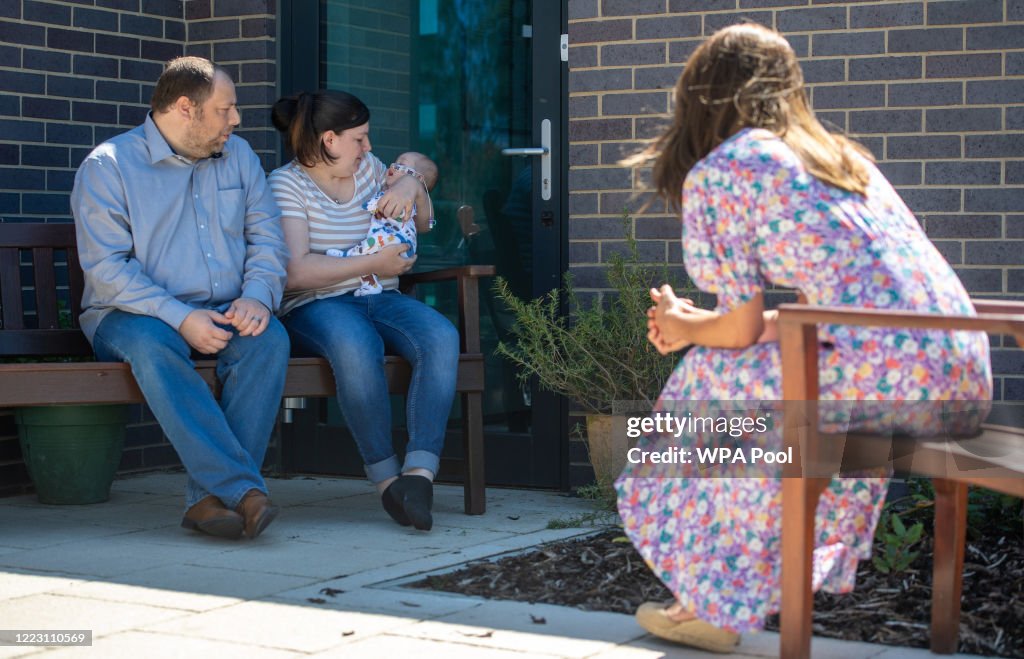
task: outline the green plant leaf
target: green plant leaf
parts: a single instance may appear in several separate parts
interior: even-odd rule
[[[651,407],[676,363],[675,357],[660,355],[646,340],[646,309],[650,306],[649,287],[661,282],[673,283],[674,287],[691,295],[687,282],[669,282],[667,265],[642,263],[629,214],[623,213],[624,252],[611,256],[606,273],[610,290],[594,291],[594,298],[584,302],[570,272],[566,274],[561,287],[531,300],[524,300],[514,296],[505,278],[496,278],[494,293],[514,316],[510,340],[499,343],[496,353],[517,365],[519,378],[524,381],[536,377],[542,388],[570,398],[590,413],[611,414],[616,401],[643,401]]]

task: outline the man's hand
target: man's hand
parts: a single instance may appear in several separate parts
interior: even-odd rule
[[[224,315],[210,309],[197,309],[188,314],[177,330],[194,349],[203,354],[215,354],[227,346],[228,342],[232,337],[232,333],[218,326],[217,324],[230,325],[231,321]]]
[[[371,256],[374,260],[372,272],[380,277],[390,277],[402,275],[411,269],[417,257],[406,258],[403,254],[410,248],[408,244],[398,244],[385,246],[376,254]]]
[[[223,316],[233,326],[237,329],[240,336],[258,336],[265,330],[269,323],[271,312],[264,304],[255,299],[242,297],[234,300]]]

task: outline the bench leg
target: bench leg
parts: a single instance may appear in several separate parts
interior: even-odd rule
[[[937,478],[932,480],[935,492],[934,525],[935,530],[930,642],[931,652],[938,654],[951,654],[957,651],[962,585],[962,577],[966,536],[967,498],[968,485],[962,482]]]
[[[465,513],[469,515],[480,515],[485,513],[484,437],[483,432],[482,393],[476,392],[462,394],[463,422],[463,452],[465,464],[464,484],[465,496]]]
[[[815,514],[820,494],[828,483],[828,479],[794,478],[783,478],[782,483],[782,554],[780,636],[780,656],[789,659],[808,659],[811,655],[810,650],[812,631],[813,594],[812,589],[812,566]]]

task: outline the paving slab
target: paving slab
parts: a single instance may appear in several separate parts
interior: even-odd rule
[[[99,602],[94,599],[55,595],[44,593],[4,601],[0,615],[5,629],[40,630],[71,630],[92,629],[94,639],[116,632],[140,628],[147,625],[182,617],[189,614],[176,609],[118,602]]]
[[[268,648],[255,645],[241,643],[237,640],[229,642],[164,634],[153,632],[131,631],[104,636],[102,651],[104,659],[138,659],[143,656],[147,659],[178,659],[185,657],[228,659],[284,659],[309,656],[304,653]],[[71,659],[83,657],[83,647],[66,647],[47,652],[46,659]]]
[[[328,586],[319,583],[279,593],[273,599],[278,602],[309,606],[312,602],[316,609],[325,610],[354,611],[384,614],[419,621],[439,618],[482,605],[481,599],[425,590],[401,589],[357,588],[350,590]]]
[[[310,583],[308,578],[284,575],[261,574],[257,577],[249,570],[214,568],[195,565],[169,565],[118,577],[117,582],[72,580],[51,588],[47,591],[60,595],[110,601],[158,606],[199,612],[215,609],[266,596]]]
[[[74,576],[52,575],[46,575],[28,571],[11,568],[3,568],[0,572],[0,602],[36,594],[58,591],[73,585],[80,583],[80,579]]]
[[[318,652],[380,633],[393,632],[400,628],[403,619],[390,616],[350,611],[328,610],[279,602],[257,600],[143,627],[144,630],[189,637],[245,643],[264,647],[310,653]],[[404,624],[417,624],[413,618]]]
[[[553,654],[563,657],[588,657],[610,647],[637,639],[645,635],[630,616],[605,612],[590,612],[559,606],[501,601],[487,601],[479,606],[454,613],[432,621],[426,621],[390,632],[403,636],[476,645],[484,647],[519,651],[528,654]]]
[[[526,654],[520,651],[510,651],[452,642],[432,641],[428,639],[415,639],[387,634],[379,634],[354,643],[312,655],[319,658],[339,658],[350,659],[355,656],[364,659],[393,659],[404,656],[444,657],[446,659],[523,659],[527,657],[542,659],[549,657],[553,659],[559,655],[534,653]]]

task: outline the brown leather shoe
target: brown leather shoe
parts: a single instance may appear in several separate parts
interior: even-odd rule
[[[251,539],[255,539],[273,520],[279,512],[279,508],[271,504],[267,496],[258,490],[253,489],[246,493],[235,510],[244,517],[244,529],[247,536]]]
[[[218,497],[210,494],[188,509],[182,519],[181,526],[187,529],[199,531],[214,536],[231,539],[237,539],[242,535],[245,521],[241,515],[226,508]]]

